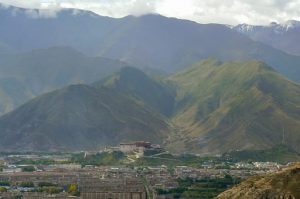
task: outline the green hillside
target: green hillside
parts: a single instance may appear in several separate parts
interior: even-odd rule
[[[222,154],[226,152],[243,151],[249,155],[257,156],[255,152],[250,154],[246,151],[271,149],[279,145],[288,146],[290,150],[279,150],[280,154],[271,153],[271,158],[290,158],[292,153],[296,157],[300,150],[299,144],[300,138],[300,86],[284,77],[265,64],[259,61],[222,63],[212,59],[197,64],[186,70],[165,79],[152,78],[136,68],[126,67],[110,76],[90,85],[80,85],[70,86],[38,97],[10,113],[0,118],[1,150],[7,149],[46,150],[62,150],[93,149],[107,145],[114,145],[124,141],[144,140],[162,144],[172,152],[192,152],[204,154]],[[265,155],[270,155],[267,150]]]
[[[222,63],[215,60],[207,60],[169,78],[176,83],[178,88],[176,111],[173,121],[177,126],[177,130],[170,143],[170,149],[177,150],[202,152],[203,153],[220,153],[225,151],[249,149],[264,149],[281,143],[287,144],[296,151],[300,151],[299,145],[300,137],[300,86],[288,80],[279,74],[262,62],[254,61],[243,63],[234,62],[228,63]]]
[[[53,151],[58,150],[72,150],[95,149],[109,145],[116,145],[122,142],[137,140],[145,140],[160,144],[166,138],[169,127],[164,117],[151,111],[135,100],[108,89],[98,89],[84,85],[74,85],[66,88],[42,95],[27,103],[16,110],[0,118],[0,150],[49,150]]]
[[[143,102],[163,114],[170,117],[174,110],[176,91],[171,86],[162,80],[155,79],[147,75],[140,70],[132,67],[124,67],[118,72],[111,76],[93,84],[96,87],[104,87],[115,90],[115,91],[132,97]]]
[[[287,145],[278,145],[269,149],[257,150],[252,150],[236,151],[232,151],[224,154],[223,157],[230,158],[231,158],[236,161],[245,161],[262,162],[266,161],[282,163],[282,164],[286,164],[290,162],[300,161],[300,154],[286,146]]]

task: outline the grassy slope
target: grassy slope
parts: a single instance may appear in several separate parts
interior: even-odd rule
[[[167,135],[161,133],[161,129],[173,129],[173,133],[167,143],[170,150],[178,152],[184,152],[221,153],[233,150],[254,149],[263,149],[275,146],[282,143],[287,144],[299,153],[300,106],[300,89],[299,85],[288,80],[263,63],[255,61],[243,63],[227,63],[223,64],[215,60],[207,60],[171,77],[167,81],[171,82],[172,86],[152,79],[136,69],[127,67],[114,75],[90,86],[74,86],[44,95],[34,100],[12,113],[0,118],[0,132],[8,137],[4,142],[6,146],[15,142],[18,133],[23,136],[25,131],[25,141],[32,144],[28,148],[35,147],[34,142],[30,142],[31,137],[26,134],[37,135],[46,142],[48,134],[52,136],[48,149],[53,144],[63,145],[68,136],[78,134],[78,140],[68,146],[73,147],[81,142],[86,147],[92,147],[110,143],[114,144],[124,140],[148,140],[161,143]],[[103,133],[108,136],[92,140],[82,136],[84,131],[93,132],[90,136],[98,136],[96,132]],[[172,118],[173,124],[170,128],[166,118],[157,111]],[[177,96],[174,103],[174,95],[173,84],[177,89]],[[115,139],[110,136],[119,133]],[[41,132],[47,134],[42,136]]]
[[[224,192],[217,197],[219,199],[250,199],[255,198],[259,199],[264,198],[300,198],[299,182],[300,180],[300,165],[298,164],[291,168],[285,170],[278,173],[265,175],[266,176],[259,176],[253,177],[243,182],[239,185],[229,190]]]
[[[11,149],[12,150],[70,150],[93,149],[107,145],[114,145],[124,141],[141,140],[151,141],[155,143],[160,143],[165,137],[169,127],[164,118],[160,115],[151,111],[135,100],[107,89],[98,89],[84,85],[74,85],[66,88],[49,93],[36,98],[10,113],[0,118],[0,132],[1,138],[0,142],[1,150]]]
[[[209,60],[195,65],[189,69],[173,76],[171,80],[176,82],[179,88],[177,99],[177,111],[173,120],[184,132],[185,136],[179,140],[178,139],[171,145],[171,149],[178,148],[173,146],[177,145],[181,149],[211,153],[216,153],[238,149],[265,148],[273,146],[282,142],[283,132],[285,132],[285,136],[284,142],[289,144],[293,148],[298,151],[300,150],[297,143],[299,143],[300,113],[300,86],[286,79],[264,64],[257,61],[242,63],[228,63],[222,64],[215,60]]]
[[[239,161],[255,161],[262,162],[267,161],[276,162],[284,164],[291,162],[300,161],[300,154],[284,145],[279,145],[272,148],[263,150],[250,150],[238,151],[234,151],[227,153],[224,154],[224,157],[230,157],[234,160]]]
[[[105,87],[116,91],[132,97],[142,101],[161,113],[166,116],[170,116],[174,110],[175,98],[176,93],[171,87],[171,86],[157,79],[155,79],[145,74],[145,73],[138,69],[130,67],[124,67],[118,72],[111,76],[93,84],[93,86],[98,87]]]

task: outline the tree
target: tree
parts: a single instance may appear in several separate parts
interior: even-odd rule
[[[7,192],[7,188],[3,187],[0,187],[0,193],[5,192]]]
[[[22,170],[24,172],[31,172],[35,171],[35,168],[32,166],[25,166],[27,167],[23,167]]]
[[[73,196],[79,196],[80,194],[78,187],[79,186],[75,184],[71,184],[73,185],[70,185],[68,189],[68,193]]]
[[[21,187],[25,187],[29,188],[34,187],[34,183],[32,182],[22,182],[18,185]]]

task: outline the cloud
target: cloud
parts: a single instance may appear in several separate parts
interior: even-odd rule
[[[196,21],[200,23],[213,23],[236,24],[240,23],[259,24],[267,24],[273,21],[279,22],[283,22],[291,19],[300,20],[300,0],[261,0],[257,1],[249,0],[25,0],[0,0],[0,2],[27,8],[46,8],[52,10],[58,10],[58,8],[75,8],[89,10],[101,15],[115,17],[123,17],[127,15],[140,15],[150,13],[156,13],[171,17],[183,18]],[[39,12],[37,17],[55,16],[53,12]],[[34,15],[37,13],[30,13]]]
[[[53,18],[57,16],[57,12],[61,9],[56,9],[52,8],[54,9],[30,9],[25,11],[25,12],[29,17],[34,18]]]
[[[151,1],[139,0],[103,0],[95,1],[97,0],[78,1],[72,0],[74,1],[61,1],[60,6],[64,8],[75,8],[79,9],[90,10],[98,14],[107,16],[116,17],[123,17],[129,15],[140,15],[148,13],[155,13],[156,9],[156,0]]]
[[[15,16],[19,14],[24,12],[26,15],[32,18],[51,18],[56,17],[57,12],[62,9],[61,8],[59,4],[55,4],[55,2],[45,3],[47,2],[42,2],[35,0],[24,1],[12,0],[4,0],[0,2],[1,3],[0,7],[6,9],[10,8],[12,11],[12,15]],[[25,11],[20,8],[27,8]],[[11,7],[13,6],[18,6],[16,7]]]
[[[41,1],[37,0],[29,0],[25,1],[19,0],[1,0],[0,2],[4,4],[9,5],[16,6],[24,8],[39,8],[41,4]]]
[[[157,8],[159,13],[169,16],[175,15],[180,18],[185,18],[193,20],[202,23],[215,23],[236,24],[240,23],[259,24],[267,24],[273,21],[282,22],[291,19],[300,19],[300,0],[261,0],[257,1],[249,0],[187,0],[183,1],[163,0]]]

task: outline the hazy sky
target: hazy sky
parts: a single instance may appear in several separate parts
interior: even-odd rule
[[[273,21],[282,22],[292,19],[300,20],[300,0],[0,0],[3,3],[29,8],[48,8],[56,10],[60,8],[77,8],[89,10],[101,15],[116,17],[122,17],[128,15],[139,15],[149,13],[156,13],[171,17],[183,18],[196,21],[200,23],[213,23],[236,24],[240,23],[259,24],[268,24]]]

